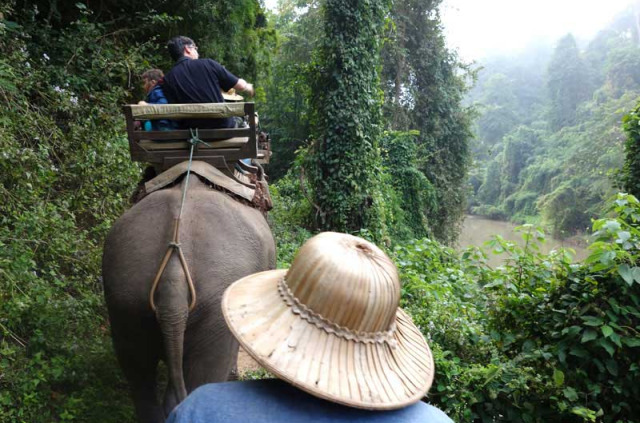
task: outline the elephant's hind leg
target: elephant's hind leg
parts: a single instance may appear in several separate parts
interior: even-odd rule
[[[223,382],[227,380],[237,361],[238,344],[225,324],[221,316],[219,320],[204,324],[207,330],[196,330],[192,332],[187,332],[185,342],[184,365],[185,383],[189,393],[198,387],[207,383]]]
[[[119,331],[114,328],[114,345],[119,362],[126,378],[129,383],[135,407],[137,418],[140,423],[161,423],[165,421],[165,416],[157,398],[157,384],[156,380],[159,358],[158,353],[161,349],[161,345],[152,337],[138,331],[132,332],[130,326],[126,329],[121,327]]]

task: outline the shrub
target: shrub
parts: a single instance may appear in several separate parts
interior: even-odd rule
[[[476,249],[467,250],[461,257],[431,241],[414,242],[396,249],[396,258],[404,284],[404,304],[431,343],[436,363],[437,377],[429,399],[446,411],[455,421],[566,422],[594,421],[630,423],[638,420],[640,387],[636,382],[640,376],[640,205],[635,197],[621,194],[613,201],[612,210],[618,217],[596,220],[593,225],[595,238],[590,255],[582,265],[571,264],[571,251],[558,250],[546,255],[540,253],[539,244],[546,239],[541,229],[526,225],[520,228],[526,245],[522,247],[498,237],[487,244],[497,253],[509,255],[505,265],[495,269],[488,267],[483,253]]]

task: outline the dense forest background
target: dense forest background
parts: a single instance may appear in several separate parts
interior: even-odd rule
[[[398,264],[403,283],[403,303],[430,342],[438,374],[428,398],[457,421],[562,422],[637,422],[640,369],[640,206],[637,201],[640,163],[640,110],[637,106],[637,38],[631,15],[624,15],[587,45],[568,37],[516,59],[482,63],[483,69],[463,63],[446,45],[439,13],[440,0],[281,1],[277,15],[266,11],[258,0],[107,0],[99,2],[48,0],[11,0],[0,3],[0,277],[0,422],[128,422],[133,420],[132,406],[111,346],[100,276],[102,241],[113,222],[130,204],[128,199],[140,179],[142,167],[130,161],[120,106],[143,98],[140,74],[149,67],[171,68],[164,44],[172,35],[187,34],[197,41],[201,56],[216,58],[233,72],[255,83],[262,125],[273,137],[274,157],[268,168],[275,207],[268,218],[278,245],[278,267],[287,267],[301,243],[315,232],[328,229],[354,233],[379,243]],[[593,228],[591,253],[583,263],[572,263],[571,251],[538,252],[545,237],[541,226],[523,225],[524,248],[497,237],[488,246],[508,256],[502,267],[490,268],[484,253],[475,247],[459,253],[446,246],[454,243],[469,200],[471,212],[548,224],[555,234]],[[637,196],[615,192],[617,187]]]
[[[507,57],[492,57],[482,62],[476,85],[467,98],[477,108],[479,115],[474,128],[476,136],[473,143],[475,165],[470,175],[471,191],[469,204],[469,212],[497,219],[541,223],[557,237],[565,237],[589,230],[592,218],[602,214],[608,198],[620,188],[618,172],[624,160],[623,146],[625,137],[620,124],[622,116],[633,107],[640,92],[640,38],[637,21],[637,10],[629,6],[591,40],[577,40],[569,33],[552,45],[539,42],[523,49],[518,55]]]

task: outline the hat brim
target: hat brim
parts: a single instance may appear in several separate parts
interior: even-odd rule
[[[228,94],[223,92],[222,94],[225,101],[244,101],[244,97],[240,96],[242,95],[234,94]]]
[[[260,364],[278,377],[315,396],[348,406],[373,410],[398,409],[418,401],[428,392],[435,374],[432,354],[423,336],[407,314],[399,308],[396,315],[395,347],[382,343],[368,343],[351,341],[327,332],[294,313],[279,294],[277,284],[285,275],[288,270],[272,270],[251,275],[237,281],[226,290],[222,302],[223,315],[230,329],[243,348]]]

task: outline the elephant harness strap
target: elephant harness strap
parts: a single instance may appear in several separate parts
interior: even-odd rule
[[[197,128],[195,133],[191,132],[192,138],[188,141],[191,145],[191,148],[189,160],[189,164],[186,175],[186,181],[184,186],[179,215],[174,221],[174,229],[172,241],[169,242],[167,251],[161,263],[152,285],[149,296],[150,307],[154,312],[156,309],[154,298],[161,277],[166,267],[173,252],[176,251],[178,255],[187,280],[191,297],[191,301],[189,307],[189,311],[193,310],[196,304],[196,294],[194,284],[190,274],[186,260],[182,251],[179,239],[179,227],[186,196],[188,185],[194,148],[198,143],[208,144],[198,138]]]

